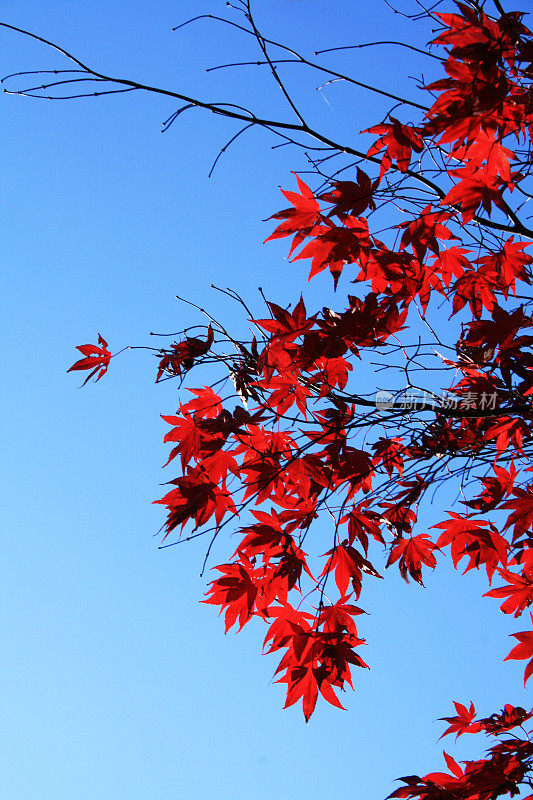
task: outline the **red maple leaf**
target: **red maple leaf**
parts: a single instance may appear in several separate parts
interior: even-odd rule
[[[227,512],[237,515],[237,510],[231,494],[224,485],[220,487],[210,479],[207,473],[199,467],[188,466],[186,474],[169,482],[177,487],[154,503],[166,505],[168,509],[168,518],[165,526],[167,531],[164,538],[177,526],[183,527],[190,520],[194,520],[196,527],[203,525],[214,515],[218,527]]]
[[[410,245],[420,262],[422,262],[428,249],[438,256],[439,250],[438,240],[448,240],[454,237],[451,232],[443,223],[451,218],[450,214],[438,211],[432,212],[431,205],[427,205],[416,219],[399,224],[397,228],[404,229],[400,244],[400,251]]]
[[[314,228],[313,237],[293,259],[293,261],[308,258],[312,258],[309,280],[328,267],[334,279],[335,288],[345,264],[360,262],[365,263],[370,247],[370,240],[368,232],[368,223],[365,217],[354,217],[348,216],[343,221],[343,226],[335,226],[330,220],[326,220],[327,224]]]
[[[365,492],[370,490],[372,486],[372,479],[374,471],[370,457],[365,451],[354,448],[350,446],[346,446],[343,453],[336,471],[336,485],[339,486],[346,481],[351,485],[346,499],[350,499],[358,489],[362,488]]]
[[[422,575],[422,566],[423,564],[433,569],[436,565],[436,559],[432,552],[436,549],[439,549],[436,544],[431,541],[427,534],[421,534],[407,539],[400,539],[396,541],[391,550],[386,566],[387,568],[399,559],[399,567],[402,577],[408,582],[408,572],[414,580],[423,586]]]
[[[513,235],[505,241],[503,248],[487,255],[479,257],[476,261],[485,271],[495,273],[497,277],[498,288],[502,291],[504,298],[508,296],[509,289],[515,292],[515,283],[517,279],[529,284],[530,280],[526,270],[533,262],[533,258],[523,250],[530,245],[524,242],[515,242]]]
[[[522,724],[533,717],[533,712],[527,712],[521,707],[515,707],[510,704],[506,704],[504,708],[500,714],[493,714],[491,717],[479,720],[483,727],[488,733],[496,734],[500,734],[509,730],[517,726],[522,726]]]
[[[508,558],[507,554],[509,546],[507,542],[487,520],[474,519],[452,512],[448,512],[451,518],[433,526],[444,531],[437,540],[437,545],[441,547],[451,544],[451,556],[455,569],[464,556],[469,558],[469,562],[463,574],[474,568],[478,569],[484,563],[489,581],[491,580],[495,570],[500,565],[506,566]]]
[[[345,541],[323,555],[330,556],[321,574],[322,577],[332,571],[334,572],[336,585],[341,596],[346,596],[350,581],[357,600],[361,592],[362,578],[362,573],[368,574],[379,578],[383,578],[375,569],[372,564],[345,540]]]
[[[473,721],[476,715],[475,708],[471,701],[469,709],[460,703],[454,701],[454,706],[458,715],[447,718],[441,718],[441,720],[448,722],[449,726],[446,731],[442,734],[440,738],[456,732],[456,739],[460,736],[466,733],[476,733],[484,728],[479,722],[475,723]]]
[[[520,418],[516,419],[505,417],[500,417],[496,423],[488,428],[484,435],[485,441],[490,441],[496,438],[496,449],[498,454],[503,452],[512,444],[514,449],[520,454],[523,454],[522,446],[524,437],[529,437],[530,431],[530,425]]]
[[[299,373],[286,370],[283,374],[279,374],[275,376],[270,380],[268,385],[270,390],[273,390],[268,400],[268,405],[276,410],[277,416],[282,416],[295,404],[304,417],[307,418],[307,401],[311,394],[311,390],[301,382]]]
[[[188,337],[178,343],[173,344],[170,351],[161,351],[162,357],[159,363],[156,381],[157,383],[165,372],[169,376],[178,376],[192,368],[196,359],[204,355],[209,351],[214,340],[214,333],[211,325],[209,325],[205,342],[195,337]]]
[[[459,182],[453,187],[441,201],[441,205],[460,206],[463,224],[472,220],[480,204],[490,216],[492,203],[505,212],[505,204],[502,197],[500,185],[501,181],[488,170],[478,168],[474,170],[467,168],[453,171],[454,176],[460,178]]]
[[[499,284],[496,272],[486,267],[468,270],[454,283],[451,290],[453,293],[452,316],[462,309],[468,301],[472,313],[476,319],[480,318],[484,307],[491,312],[496,303],[495,293],[498,289]]]
[[[527,631],[511,634],[514,638],[518,639],[519,643],[511,651],[504,660],[516,660],[531,659],[526,666],[524,676],[524,686],[533,672],[533,631]],[[532,624],[533,622],[533,614],[530,613]]]
[[[285,197],[292,203],[293,207],[276,213],[269,219],[280,219],[284,220],[264,242],[295,234],[289,253],[289,256],[294,250],[315,228],[321,220],[321,214],[319,205],[311,189],[295,174],[301,194],[289,191],[281,190]]]
[[[472,268],[471,264],[466,257],[466,254],[473,251],[458,246],[454,246],[444,250],[440,249],[433,263],[433,268],[438,270],[446,286],[449,286],[452,277],[459,278],[467,271]]]
[[[421,128],[405,125],[389,115],[390,123],[383,123],[372,127],[362,132],[381,134],[379,139],[372,145],[367,154],[371,156],[385,148],[381,163],[380,178],[390,167],[394,159],[400,171],[405,172],[409,169],[412,152],[420,153],[423,148],[423,141],[421,137]]]
[[[499,606],[502,612],[508,614],[514,613],[515,618],[521,615],[522,611],[533,602],[533,550],[527,549],[524,553],[522,560],[522,569],[521,574],[498,568],[498,572],[507,583],[507,586],[497,587],[487,592],[484,596],[499,598],[508,598]]]
[[[384,541],[379,524],[380,516],[378,513],[367,508],[364,502],[354,506],[349,513],[341,519],[341,523],[348,521],[348,539],[350,546],[356,539],[362,544],[365,554],[368,552],[369,534],[379,543],[384,544]]]
[[[313,383],[320,386],[319,397],[323,397],[329,394],[330,391],[337,386],[341,389],[344,389],[348,381],[348,375],[353,369],[352,364],[344,358],[339,356],[335,358],[318,358],[315,363],[317,371],[313,376]]]
[[[252,616],[254,604],[257,593],[257,588],[250,579],[249,574],[241,563],[220,565],[216,567],[225,576],[212,582],[209,592],[212,596],[200,602],[221,605],[221,612],[226,608],[225,619],[225,632],[227,632],[239,618],[239,631]]]
[[[272,334],[276,340],[289,342],[303,335],[313,328],[317,315],[307,318],[306,313],[306,309],[302,295],[299,300],[292,313],[272,302],[266,303],[273,315],[274,319],[253,319],[254,324],[258,325]]]
[[[66,372],[81,370],[92,370],[82,385],[85,385],[98,371],[97,382],[104,375],[108,368],[109,363],[112,356],[107,348],[108,346],[107,342],[98,333],[98,346],[89,344],[77,346],[77,349],[81,352],[84,357],[73,364]]]
[[[400,437],[387,438],[381,437],[373,446],[375,454],[372,460],[373,465],[383,464],[389,476],[392,477],[393,468],[397,471],[401,478],[403,471],[404,457],[408,456],[408,449],[403,443]]]
[[[360,216],[366,209],[375,210],[376,205],[373,199],[373,192],[377,187],[378,181],[372,182],[368,175],[357,166],[357,183],[350,181],[334,181],[333,189],[321,195],[320,199],[333,204],[333,208],[329,211],[329,216],[337,216],[342,220],[347,216]]]
[[[165,434],[164,441],[178,442],[171,452],[165,466],[179,454],[181,454],[181,459],[182,469],[184,469],[192,458],[200,454],[202,443],[202,433],[197,421],[194,417],[189,415],[185,417],[169,416],[161,416],[164,421],[174,426],[172,430]]]
[[[513,543],[521,536],[529,532],[533,524],[533,485],[530,484],[524,487],[516,487],[513,491],[514,498],[507,501],[501,505],[501,509],[513,509],[506,522],[505,529],[514,526],[513,539]]]
[[[180,412],[188,414],[193,413],[201,417],[210,419],[216,417],[223,412],[221,397],[215,393],[212,388],[207,386],[197,389],[189,388],[187,391],[197,396],[195,398],[184,405],[180,405]]]
[[[481,481],[484,486],[484,491],[474,500],[465,502],[466,506],[482,511],[490,511],[497,507],[501,502],[503,498],[510,495],[513,489],[517,473],[514,463],[511,462],[509,470],[494,464],[494,476],[481,477]]]

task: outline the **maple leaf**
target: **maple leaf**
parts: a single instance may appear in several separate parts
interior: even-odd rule
[[[427,534],[421,534],[407,539],[401,538],[395,542],[391,550],[386,566],[387,568],[398,560],[400,572],[403,578],[409,583],[407,575],[409,573],[414,580],[423,586],[422,575],[421,569],[423,564],[431,568],[435,567],[437,562],[433,552],[435,549],[439,549],[436,544],[431,541]]]
[[[89,344],[82,345],[75,347],[81,352],[84,357],[73,364],[66,372],[81,370],[92,370],[82,384],[83,386],[98,372],[96,382],[104,375],[108,368],[110,360],[112,356],[108,349],[108,343],[98,334],[98,346]]]
[[[529,327],[533,324],[530,318],[525,315],[521,306],[509,313],[496,304],[492,310],[492,320],[475,320],[468,323],[468,333],[464,340],[466,344],[476,347],[484,346],[494,349],[498,347],[506,351],[513,348],[513,341],[519,329],[523,327]],[[520,337],[520,345],[527,344],[533,341],[533,337]]]
[[[158,372],[156,378],[157,383],[165,372],[170,376],[178,376],[191,369],[194,365],[195,360],[206,354],[210,349],[214,340],[214,333],[211,325],[209,325],[205,342],[195,337],[189,337],[178,343],[174,343],[170,351],[161,351],[162,357],[158,366]]]
[[[497,587],[487,592],[484,596],[499,598],[508,598],[499,606],[502,612],[508,614],[514,613],[515,618],[521,615],[522,611],[533,602],[533,551],[527,549],[523,557],[524,562],[521,574],[514,573],[508,570],[503,570],[498,567],[498,572],[507,583],[507,586]]]
[[[298,373],[286,371],[282,375],[278,375],[272,378],[269,383],[269,388],[274,390],[270,396],[268,402],[271,407],[276,409],[276,413],[280,416],[284,414],[295,404],[304,417],[307,418],[307,399],[311,396],[311,390],[301,383]]]
[[[341,389],[344,389],[348,381],[348,375],[353,369],[352,365],[344,358],[339,356],[335,358],[320,358],[315,361],[315,365],[319,370],[313,377],[313,382],[320,384],[319,398],[326,396],[331,390],[337,386]]]
[[[448,240],[454,237],[451,232],[443,223],[451,218],[451,214],[439,212],[432,212],[431,205],[427,205],[418,217],[413,220],[402,223],[396,226],[400,229],[404,229],[400,245],[400,251],[411,245],[419,261],[422,262],[428,249],[438,256],[439,250],[438,240]]]
[[[310,614],[295,609],[286,603],[268,609],[268,616],[275,618],[265,638],[264,649],[269,643],[268,653],[287,648],[275,674],[284,673],[276,682],[287,684],[286,708],[294,704],[301,698],[304,714],[307,722],[315,707],[319,689],[325,700],[338,707],[342,707],[331,686],[342,688],[345,681],[351,685],[350,664],[360,667],[368,667],[352,648],[365,643],[357,635],[353,623],[352,616],[362,613],[357,607],[345,605],[345,598],[341,598],[336,605],[323,608],[317,618]],[[317,625],[322,625],[322,630],[318,629]]]
[[[326,633],[333,633],[344,630],[351,635],[357,636],[357,629],[353,618],[365,613],[361,608],[352,604],[346,603],[347,597],[342,595],[335,604],[327,605],[323,605],[319,611],[318,622]]]
[[[424,800],[436,800],[440,798],[460,796],[461,780],[464,776],[463,771],[450,755],[443,752],[444,757],[448,767],[453,774],[436,772],[420,777],[416,775],[399,778],[407,785],[398,789],[389,795],[389,798],[397,797],[401,798],[418,797]]]
[[[345,541],[323,555],[330,556],[321,574],[322,577],[332,571],[334,572],[336,585],[341,596],[345,596],[351,581],[356,600],[359,596],[361,591],[362,577],[362,573],[368,574],[379,578],[383,578],[375,569],[372,564],[345,540]]]
[[[224,486],[220,487],[210,479],[206,472],[198,467],[188,466],[187,474],[169,482],[177,487],[154,503],[166,505],[169,511],[167,522],[165,526],[167,531],[164,538],[179,525],[183,528],[187,521],[194,520],[197,528],[206,523],[214,515],[218,527],[227,512],[237,515],[237,509],[231,495]]]
[[[229,450],[217,449],[219,442],[211,440],[204,444],[205,450],[202,451],[201,460],[202,467],[210,481],[218,486],[225,485],[229,471],[234,475],[239,475],[239,468],[237,462],[234,457],[233,451]],[[215,452],[208,454],[214,442],[215,448]]]
[[[171,452],[165,466],[173,460],[176,455],[181,454],[181,462],[183,470],[191,459],[200,453],[202,441],[202,434],[196,420],[191,416],[184,417],[168,416],[161,416],[164,421],[174,426],[172,430],[165,435],[164,441],[175,441],[179,443]]]
[[[449,512],[450,519],[432,526],[444,530],[437,540],[439,548],[450,544],[452,561],[456,570],[463,557],[469,557],[469,562],[463,574],[474,568],[478,569],[484,563],[490,582],[496,569],[501,563],[504,567],[507,563],[507,554],[509,546],[506,540],[498,534],[492,525],[485,520],[480,520],[462,516],[454,512]]]
[[[454,148],[454,157],[459,158],[470,168],[485,168],[486,174],[496,180],[499,176],[502,182],[512,189],[514,187],[509,161],[516,158],[514,152],[503,146],[497,137],[494,130],[489,131],[481,128],[473,141],[467,141],[464,146]]]
[[[378,248],[371,250],[369,258],[363,267],[358,278],[372,281],[372,293],[379,294],[385,292],[389,288],[403,299],[411,293],[405,290],[406,276],[413,260],[412,254],[405,252],[395,252],[390,250],[382,243],[376,241]]]
[[[514,525],[513,543],[521,536],[529,531],[533,524],[533,485],[530,484],[525,487],[516,487],[513,491],[514,498],[507,501],[501,505],[501,509],[514,509],[507,519],[505,530]]]
[[[288,685],[286,699],[284,708],[290,707],[302,697],[302,708],[306,722],[308,722],[315,708],[318,695],[318,685],[317,670],[309,665],[299,665],[292,669],[287,671],[286,675],[280,678],[277,682],[286,682]]]
[[[507,51],[510,46],[514,51],[511,35],[523,35],[528,31],[518,23],[522,15],[515,12],[510,14],[502,14],[500,19],[493,20],[483,12],[478,13],[476,9],[469,7],[466,3],[456,2],[460,14],[436,13],[437,17],[443,22],[445,29],[431,44],[443,45],[451,45],[448,51],[453,58],[461,59],[468,62],[487,64],[492,63],[500,57],[508,57]]]
[[[495,273],[499,291],[500,289],[506,298],[510,289],[515,292],[515,283],[517,279],[529,284],[530,280],[526,267],[530,266],[533,262],[533,258],[523,250],[529,245],[523,242],[515,242],[513,235],[504,242],[503,248],[487,255],[479,257],[476,261],[486,273]]]
[[[306,559],[306,555],[292,540],[282,555],[274,569],[270,580],[275,587],[275,597],[282,602],[287,602],[287,593],[295,587],[299,586],[302,573],[305,571],[310,578],[314,581],[313,576],[309,569]]]
[[[466,733],[476,733],[483,729],[481,722],[473,723],[476,714],[474,704],[471,702],[468,710],[463,704],[453,701],[457,714],[456,716],[440,719],[449,723],[449,726],[440,738],[456,732],[456,739],[460,736]]]
[[[378,504],[383,510],[381,514],[381,521],[386,523],[389,529],[393,529],[399,539],[403,538],[402,533],[410,533],[417,518],[415,511],[410,506],[416,504],[422,494],[428,486],[422,477],[415,473],[415,479],[410,481],[398,480],[396,484],[404,489],[399,492],[389,501],[383,501]]]
[[[350,488],[346,499],[350,499],[360,487],[365,491],[370,491],[372,484],[372,479],[374,472],[369,454],[364,451],[349,446],[345,446],[342,457],[336,471],[336,482],[338,486],[345,482],[350,483]]]
[[[275,496],[277,502],[286,492],[285,475],[281,464],[292,455],[294,444],[289,434],[281,432],[270,432],[259,426],[249,426],[246,434],[239,437],[239,444],[234,451],[236,455],[244,454],[240,472],[246,486],[244,500],[253,495],[257,495],[256,504]]]
[[[386,149],[381,161],[380,179],[390,167],[394,159],[400,171],[405,173],[409,168],[412,152],[420,153],[423,149],[423,141],[421,137],[421,128],[404,125],[393,117],[389,115],[390,123],[383,123],[372,127],[362,132],[381,134],[379,139],[372,145],[367,154],[369,156]]]
[[[333,189],[321,195],[320,199],[333,204],[333,208],[329,211],[329,216],[337,216],[342,220],[347,216],[360,216],[366,209],[375,210],[376,205],[373,199],[373,193],[377,187],[378,181],[372,182],[368,175],[357,166],[357,183],[350,181],[334,181]]]
[[[462,769],[452,757],[443,750],[443,755],[445,759],[447,765],[450,770],[454,776],[458,779],[462,778],[464,773]],[[429,776],[425,776],[425,780],[431,779],[432,775],[427,775]]]
[[[372,446],[375,451],[375,455],[372,460],[373,465],[383,464],[390,478],[391,477],[394,468],[401,478],[403,472],[404,456],[408,455],[408,450],[403,443],[400,437],[387,438],[382,437]]]
[[[322,489],[329,486],[331,478],[331,469],[314,454],[307,454],[302,457],[292,459],[287,465],[287,482],[297,490],[298,490],[302,500],[308,500],[312,497],[316,497]]]
[[[223,574],[223,577],[212,582],[209,590],[207,599],[200,602],[221,606],[220,614],[225,610],[225,633],[239,620],[239,632],[246,622],[253,616],[255,603],[258,593],[258,589],[254,579],[255,571],[252,564],[243,554],[239,552],[239,561],[214,567]]]
[[[368,509],[364,502],[354,506],[348,514],[341,518],[340,523],[348,522],[348,541],[351,546],[356,539],[362,543],[365,554],[368,552],[368,533],[372,536],[374,540],[382,544],[385,544],[379,525],[380,515],[374,511]]]
[[[302,295],[299,300],[292,313],[272,302],[266,302],[273,315],[274,319],[255,319],[251,321],[274,335],[273,338],[280,341],[289,342],[303,335],[312,329],[316,319],[316,314],[308,319],[306,315],[306,309]]]
[[[188,414],[193,413],[201,417],[208,418],[216,417],[222,413],[222,402],[220,397],[214,392],[212,388],[207,386],[197,389],[189,388],[188,391],[196,396],[195,398],[184,405],[180,405],[180,412]]]
[[[251,511],[259,522],[240,531],[246,535],[235,552],[234,556],[242,552],[251,559],[261,556],[264,564],[268,565],[274,561],[273,568],[268,575],[268,586],[263,585],[261,591],[269,597],[265,604],[269,605],[276,597],[280,602],[287,603],[287,593],[297,585],[303,570],[314,580],[306,561],[306,555],[301,549],[297,547],[292,536],[282,526],[282,516],[272,509],[270,514],[260,511]],[[276,564],[275,559],[279,559]]]
[[[279,515],[274,508],[269,514],[255,510],[251,512],[259,522],[241,529],[241,533],[246,535],[235,552],[234,557],[240,550],[250,558],[261,555],[264,563],[283,554],[293,539],[283,529]]]
[[[283,210],[271,216],[270,219],[285,219],[264,242],[289,236],[295,234],[289,253],[290,256],[294,250],[307,236],[311,234],[321,219],[320,207],[311,189],[294,172],[301,193],[282,190],[282,194],[292,203],[293,208]]]
[[[496,734],[500,734],[509,730],[517,726],[522,726],[522,724],[533,717],[533,712],[527,712],[521,707],[515,707],[510,704],[506,704],[504,708],[500,714],[493,714],[491,717],[480,720],[482,727],[489,733]]]
[[[290,644],[296,657],[300,659],[309,648],[312,629],[309,623],[314,620],[314,616],[310,613],[294,609],[288,602],[280,606],[275,606],[269,609],[269,617],[274,618],[274,622],[270,626],[265,638],[263,646],[264,651],[268,653],[274,652]],[[278,671],[284,667],[279,666]],[[265,649],[269,642],[269,648]]]
[[[452,287],[453,297],[452,313],[450,317],[454,315],[468,303],[473,314],[476,319],[480,319],[483,307],[491,312],[496,303],[495,292],[498,288],[497,273],[488,268],[466,270],[457,280]]]
[[[496,449],[498,454],[504,452],[512,442],[514,448],[519,454],[523,454],[522,446],[524,437],[529,438],[530,432],[530,426],[523,419],[514,419],[507,417],[502,417],[484,433],[484,438],[487,442],[496,439]]]
[[[429,301],[431,290],[436,289],[443,294],[443,287],[435,271],[425,264],[420,262],[416,256],[405,251],[401,252],[395,252],[390,250],[382,243],[375,239],[377,249],[371,250],[361,270],[357,280],[371,280],[373,292],[378,293],[392,292],[396,301],[400,301],[406,306],[412,302],[418,293],[425,311]]]
[[[327,224],[317,227],[313,233],[313,239],[305,245],[293,261],[301,259],[312,258],[312,263],[309,275],[309,280],[328,267],[334,279],[335,288],[345,265],[359,261],[365,262],[370,246],[367,220],[363,217],[354,217],[348,216],[343,221],[343,227],[335,226],[331,221],[327,220]]]
[[[510,86],[504,70],[496,63],[484,64],[476,59],[464,63],[450,55],[444,64],[444,68],[449,77],[435,81],[425,87],[428,91],[443,92],[435,101],[426,115],[427,121],[423,128],[423,135],[429,136],[441,134],[439,143],[455,142],[453,150],[461,146],[465,140],[471,141],[478,135],[479,131],[496,122],[500,132],[504,133],[513,129],[514,114],[512,103],[506,101]]]
[[[528,631],[511,634],[514,638],[518,639],[519,644],[514,647],[504,660],[516,660],[531,659],[526,666],[524,676],[524,686],[533,672],[533,631]],[[530,613],[532,624],[533,622],[533,614]]]
[[[483,493],[474,500],[465,502],[468,507],[484,511],[492,510],[500,504],[504,497],[509,496],[513,489],[517,471],[512,462],[509,471],[495,464],[493,467],[495,475],[481,478],[481,481],[485,487]]]
[[[471,264],[466,257],[466,254],[473,251],[458,246],[454,246],[446,249],[440,249],[435,257],[433,264],[433,268],[438,270],[446,286],[450,284],[452,277],[459,278],[467,271],[472,269]]]

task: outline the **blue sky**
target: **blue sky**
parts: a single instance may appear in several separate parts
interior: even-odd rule
[[[356,692],[344,696],[346,713],[321,704],[307,727],[298,707],[283,712],[283,688],[270,683],[277,659],[259,655],[265,628],[260,624],[226,636],[214,608],[199,604],[207,584],[199,576],[205,549],[203,541],[158,551],[161,508],[150,503],[162,495],[165,426],[158,415],[173,412],[177,403],[174,384],[153,385],[153,363],[143,350],[124,354],[100,383],[80,389],[79,376],[65,373],[76,356],[74,345],[94,341],[99,330],[115,351],[129,344],[150,344],[149,330],[177,331],[198,318],[173,295],[184,295],[235,325],[236,311],[209,288],[211,283],[234,287],[259,309],[258,285],[279,304],[296,300],[301,290],[310,309],[332,303],[330,280],[324,274],[308,286],[306,264],[286,261],[287,243],[260,244],[273,227],[261,221],[286,204],[277,187],[291,188],[292,172],[305,166],[301,153],[285,148],[271,151],[273,140],[260,130],[240,139],[207,178],[214,158],[236,127],[203,112],[189,112],[163,136],[159,126],[176,108],[163,97],[128,95],[60,103],[4,96],[1,161],[4,188],[3,357],[4,524],[0,608],[4,644],[0,666],[2,736],[0,784],[4,796],[27,800],[161,800],[176,797],[216,800],[300,796],[312,799],[351,793],[369,800],[386,797],[396,776],[442,768],[439,717],[452,713],[451,700],[473,700],[484,715],[509,702],[528,705],[521,687],[522,664],[501,662],[512,644],[506,634],[523,628],[498,613],[496,601],[480,598],[487,585],[482,575],[457,576],[444,562],[423,589],[403,583],[395,571],[369,588],[361,603],[371,614],[362,627],[369,644],[363,656],[373,668],[356,675]],[[172,34],[171,27],[198,13],[224,14],[223,0],[92,2],[3,0],[2,20],[60,43],[98,69],[215,100],[237,102],[291,119],[278,90],[259,69],[205,73],[206,66],[256,57],[252,42],[231,30],[204,21]],[[257,18],[266,33],[310,52],[325,47],[386,38],[425,42],[426,30],[394,15],[377,0],[256,0]],[[288,84],[323,130],[347,141],[384,115],[385,105],[339,83],[314,91],[321,80],[287,71]],[[341,53],[327,61],[366,81],[415,96],[414,82],[406,90],[404,78],[429,68],[423,58],[390,48]],[[62,58],[12,32],[1,31],[0,73],[63,66]],[[478,754],[477,743],[466,741],[450,751],[459,759]],[[221,558],[234,549],[226,541]]]

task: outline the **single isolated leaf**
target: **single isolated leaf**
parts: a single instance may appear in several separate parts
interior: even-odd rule
[[[73,364],[66,372],[81,370],[91,370],[90,374],[88,375],[83,384],[84,386],[98,371],[97,382],[104,375],[108,368],[111,356],[107,343],[99,333],[98,336],[98,346],[89,344],[77,346],[77,349],[81,352],[84,357]]]
[[[453,701],[457,715],[447,718],[440,718],[444,721],[448,722],[449,726],[440,738],[455,733],[457,738],[466,733],[476,733],[482,730],[482,726],[479,722],[475,724],[473,721],[476,715],[475,708],[471,701],[469,709],[460,703]]]

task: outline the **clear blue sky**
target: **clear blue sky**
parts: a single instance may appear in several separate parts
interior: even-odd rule
[[[226,636],[214,608],[199,604],[207,583],[199,577],[205,546],[203,541],[159,552],[156,534],[163,520],[161,508],[150,503],[162,495],[165,426],[158,415],[173,412],[177,402],[173,384],[153,385],[153,363],[143,351],[125,353],[100,383],[80,389],[79,375],[64,372],[76,357],[73,345],[93,341],[100,330],[115,351],[128,344],[147,344],[149,330],[177,331],[197,318],[174,298],[176,292],[208,307],[223,319],[234,320],[237,312],[209,289],[211,282],[234,287],[258,308],[258,286],[279,303],[296,300],[302,286],[310,309],[332,302],[328,275],[306,286],[307,265],[286,262],[287,243],[260,244],[273,227],[260,221],[286,205],[277,187],[288,187],[305,162],[300,152],[269,149],[275,142],[259,131],[239,140],[208,179],[212,160],[236,127],[203,112],[190,112],[163,136],[159,126],[176,108],[162,97],[127,95],[62,103],[2,97],[3,262],[3,461],[1,481],[4,498],[0,593],[2,631],[0,793],[15,800],[230,800],[349,796],[378,800],[391,792],[395,776],[441,769],[440,717],[452,713],[451,700],[474,700],[484,715],[509,702],[528,705],[521,687],[522,663],[501,663],[512,643],[506,635],[523,627],[498,613],[496,600],[482,599],[484,576],[459,577],[443,563],[424,589],[404,584],[395,572],[370,587],[360,603],[371,613],[361,627],[370,644],[363,655],[373,669],[356,674],[357,692],[345,695],[346,713],[321,704],[307,727],[298,706],[283,712],[283,688],[270,683],[277,659],[259,655],[265,627],[260,624]],[[203,21],[174,34],[171,27],[200,12],[226,13],[223,0],[105,2],[101,0],[2,0],[2,19],[64,45],[96,68],[216,100],[228,100],[290,117],[277,88],[257,69],[204,74],[204,67],[254,57],[253,44],[234,32]],[[425,41],[425,28],[408,24],[376,0],[256,0],[257,16],[265,32],[311,52],[329,46],[386,38]],[[387,107],[339,82],[315,93],[319,80],[287,72],[288,83],[323,129],[349,141],[359,130],[380,120]],[[402,75],[419,75],[428,66],[422,57],[388,48],[343,53],[328,60],[361,79],[416,96],[414,84],[406,88]],[[0,31],[0,72],[63,66],[60,57],[10,31]],[[474,742],[447,747],[459,759],[478,753]],[[234,550],[227,539],[221,557]]]

